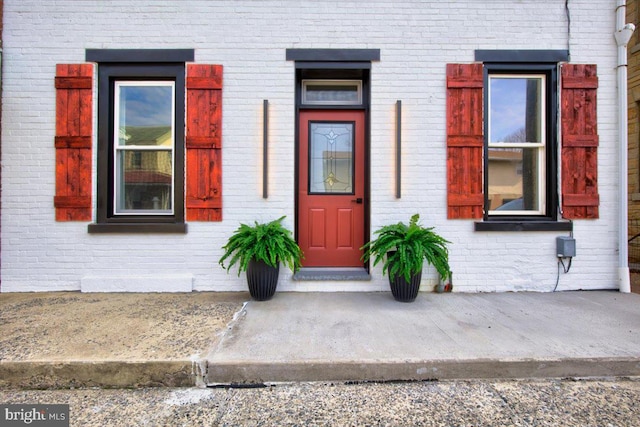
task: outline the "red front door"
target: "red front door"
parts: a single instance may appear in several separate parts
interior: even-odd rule
[[[302,111],[300,115],[300,133],[298,191],[298,242],[305,256],[303,267],[363,267],[360,248],[364,243],[364,217],[365,213],[364,190],[365,169],[364,164],[364,111]]]

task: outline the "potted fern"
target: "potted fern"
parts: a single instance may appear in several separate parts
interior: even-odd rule
[[[244,270],[247,274],[247,281],[250,293],[255,300],[262,301],[270,299],[274,295],[277,286],[280,263],[284,264],[294,272],[301,266],[300,262],[303,257],[301,250],[293,238],[291,232],[282,225],[283,217],[267,223],[260,223],[256,221],[254,225],[241,224],[228,240],[223,248],[225,252],[219,261],[220,265],[228,271],[233,265],[238,264],[238,276]],[[225,261],[229,262],[226,266]]]
[[[435,232],[433,227],[424,227],[419,224],[419,213],[411,217],[409,226],[402,222],[384,226],[375,232],[376,238],[366,244],[361,248],[364,252],[362,258],[365,262],[372,258],[374,259],[374,266],[383,261],[383,273],[388,273],[392,293],[395,299],[402,302],[411,302],[417,297],[421,280],[424,261],[434,266],[441,277],[449,277],[450,273],[447,244],[451,243]]]

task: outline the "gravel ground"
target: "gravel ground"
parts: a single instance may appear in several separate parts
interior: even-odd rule
[[[212,292],[172,293],[163,294],[51,292],[47,293],[18,293],[0,294],[0,361],[30,361],[35,360],[58,361],[80,360],[87,361],[189,360],[190,356],[206,350],[217,341],[218,336],[249,297],[248,293],[216,293]]]
[[[640,425],[640,379],[590,381],[561,380],[424,382],[420,383],[354,384],[300,383],[249,389],[154,388],[126,390],[105,390],[91,389],[44,391],[1,390],[0,403],[16,403],[69,404],[71,426],[348,426],[636,426]]]

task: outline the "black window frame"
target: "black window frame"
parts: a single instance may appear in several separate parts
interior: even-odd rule
[[[558,132],[559,120],[559,63],[569,60],[568,50],[541,50],[523,51],[500,50],[494,51],[478,50],[475,59],[483,62],[483,107],[484,133],[483,156],[483,189],[484,199],[483,220],[475,223],[475,231],[571,231],[573,227],[572,222],[559,220],[559,190],[558,186],[559,158],[559,136]],[[533,75],[544,75],[546,80],[545,95],[546,106],[545,111],[545,142],[545,197],[546,201],[545,210],[543,214],[491,215],[489,211],[488,152],[489,130],[489,77],[494,74]]]
[[[545,89],[545,137],[545,211],[541,214],[497,215],[491,215],[489,208],[489,178],[488,174],[489,160],[489,131],[485,132],[483,149],[484,209],[484,221],[496,220],[501,221],[556,221],[558,208],[557,171],[558,164],[557,157],[557,98],[557,66],[553,64],[485,64],[484,71],[484,128],[488,130],[490,118],[489,109],[489,98],[488,94],[490,76],[495,75],[544,75],[546,80]]]
[[[193,50],[87,50],[87,60],[98,62],[97,112],[98,132],[97,167],[97,202],[96,223],[89,225],[89,233],[140,232],[186,233],[187,229],[185,221],[185,128],[186,90],[185,85],[186,61],[193,61]],[[114,139],[114,82],[123,80],[134,81],[173,81],[175,86],[175,106],[174,185],[173,214],[135,215],[115,214],[113,199],[115,182],[113,165],[115,160],[113,147]]]

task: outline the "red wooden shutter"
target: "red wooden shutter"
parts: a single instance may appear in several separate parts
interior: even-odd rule
[[[598,144],[597,125],[597,112],[596,99],[598,83],[596,65],[563,64],[562,69],[561,115],[562,127],[561,173],[562,185],[562,208],[564,217],[570,219],[599,217],[599,198],[597,186],[597,148]]]
[[[447,64],[447,179],[448,193],[447,197],[448,211],[448,218],[452,219],[469,218],[482,218],[484,201],[483,190],[483,84],[483,69],[482,64]]]
[[[222,75],[223,67],[219,65],[188,64],[186,85],[187,93],[186,150],[186,204],[187,220],[196,221],[222,221],[222,165],[221,161],[222,99]]]
[[[90,221],[92,217],[91,205],[92,183],[92,117],[93,113],[92,100],[93,64],[58,64],[56,68],[55,86],[56,90],[56,134],[55,138],[56,158],[56,193],[54,199],[57,221]]]

